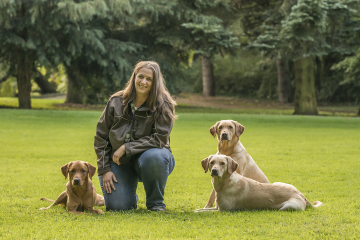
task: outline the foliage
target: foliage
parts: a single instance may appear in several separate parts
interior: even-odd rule
[[[315,1],[303,0],[286,0],[284,1],[267,1],[272,6],[263,11],[258,13],[259,18],[263,19],[263,23],[259,25],[260,20],[253,20],[259,27],[257,32],[253,31],[249,34],[252,38],[248,47],[257,49],[265,55],[270,57],[285,56],[294,60],[310,56],[316,59],[318,64],[314,65],[316,73],[316,94],[318,100],[327,101],[357,101],[356,91],[357,87],[353,85],[346,86],[339,84],[342,78],[341,68],[331,69],[332,65],[342,60],[351,53],[352,56],[358,47],[359,25],[359,1],[350,0],[344,1],[320,0]]]
[[[16,93],[16,85],[17,87],[16,81],[17,80],[12,77],[9,77],[7,80],[1,83],[0,84],[0,97],[15,97]]]
[[[315,117],[238,114],[180,114],[171,135],[171,143],[177,165],[168,180],[165,196],[167,211],[162,213],[147,211],[145,205],[145,193],[140,182],[138,188],[139,202],[137,210],[122,212],[107,212],[103,215],[95,215],[88,213],[82,216],[70,214],[62,207],[58,206],[46,211],[37,210],[51,203],[39,201],[40,197],[56,198],[65,188],[66,181],[59,168],[70,161],[80,159],[96,165],[93,143],[94,128],[101,113],[100,111],[53,111],[0,109],[0,144],[5,147],[0,151],[1,175],[5,181],[1,181],[2,203],[0,223],[1,227],[0,238],[41,239],[60,239],[75,238],[110,239],[115,238],[186,239],[233,238],[235,234],[247,239],[279,239],[288,238],[321,239],[325,238],[356,239],[360,237],[359,199],[360,195],[357,185],[359,164],[358,158],[359,154],[358,141],[360,136],[359,119],[338,117]],[[294,184],[310,201],[321,200],[324,204],[320,209],[308,209],[304,212],[246,211],[195,214],[193,210],[204,206],[212,189],[209,173],[205,174],[200,164],[200,160],[216,152],[217,141],[208,132],[209,127],[220,119],[235,119],[247,128],[240,138],[247,151],[272,182],[279,181]],[[98,178],[94,176],[93,181],[98,192],[101,193]],[[106,207],[98,207],[104,211]]]
[[[333,70],[342,69],[344,70],[344,80],[339,83],[342,85],[349,85],[351,86],[357,90],[354,94],[356,98],[356,101],[359,102],[360,100],[359,89],[360,91],[360,52],[355,55],[350,57],[345,58],[345,59],[332,67]]]
[[[237,39],[230,31],[226,30],[225,25],[219,16],[225,11],[231,16],[236,10],[233,5],[233,1],[213,1],[211,0],[190,2],[192,1],[179,0],[167,2],[170,12],[159,15],[157,19],[152,19],[143,14],[142,20],[143,24],[127,28],[119,31],[121,38],[132,42],[136,42],[146,46],[141,53],[142,60],[153,59],[159,62],[164,74],[168,76],[166,80],[168,88],[172,94],[176,94],[182,91],[190,90],[191,88],[186,78],[186,71],[188,71],[189,58],[195,59],[200,55],[204,55],[210,57],[216,54],[230,52],[239,47]]]
[[[282,23],[282,27],[280,35],[281,46],[286,49],[287,55],[291,54],[293,59],[300,58],[305,58],[309,56],[319,56],[326,55],[330,48],[329,44],[325,40],[325,36],[324,36],[327,26],[327,12],[328,8],[326,0],[298,0],[297,4],[292,7],[291,11]]]
[[[268,1],[269,7],[265,10],[263,10],[258,13],[262,18],[264,22],[256,21],[259,31],[250,32],[251,40],[248,47],[254,47],[264,52],[273,56],[277,56],[279,51],[294,59],[301,57],[326,55],[332,52],[337,52],[343,54],[348,54],[353,52],[353,47],[356,42],[356,33],[359,29],[353,25],[357,23],[356,17],[359,13],[359,5],[358,1],[350,0],[344,1],[322,0],[311,1],[309,0],[286,0],[282,1]],[[243,26],[249,31],[247,25]]]
[[[215,81],[216,95],[223,96],[232,96],[250,98],[269,99],[273,100],[277,99],[277,71],[275,62],[269,57],[262,57],[258,55],[252,50],[250,51],[240,50],[236,52],[236,56],[228,55],[223,56],[217,55],[214,56],[214,77]],[[202,91],[201,72],[201,63],[199,60],[195,60],[192,66],[188,69],[186,73],[189,84],[193,87],[194,91],[199,93]]]
[[[76,83],[80,89],[84,102],[90,103],[106,101],[109,95],[122,88],[130,76],[135,63],[140,60],[154,60],[159,62],[167,79],[167,86],[171,93],[176,94],[186,89],[183,72],[186,67],[189,50],[193,49],[202,54],[211,54],[229,51],[239,45],[232,33],[226,30],[221,23],[220,19],[210,14],[206,15],[202,11],[207,11],[211,8],[230,8],[231,1],[197,1],[193,3],[186,1],[170,1],[156,0],[148,1],[130,1],[126,4],[115,7],[107,2],[108,11],[106,14],[102,13],[101,18],[96,15],[95,20],[79,23],[86,29],[97,29],[96,36],[89,35],[89,40],[80,40],[84,37],[83,30],[74,29],[60,35],[66,35],[78,42],[76,48],[69,46],[62,46],[61,49],[88,49],[79,53],[71,52],[65,55],[72,56],[71,64],[67,64],[67,73],[71,72]],[[73,14],[70,11],[69,16]]]
[[[104,67],[111,68],[121,63],[121,56],[107,55],[107,50],[111,50],[113,54],[119,53],[120,47],[125,48],[121,42],[114,40],[108,41],[104,35],[104,30],[100,24],[103,19],[109,18],[108,10],[109,12],[108,4],[115,7],[122,4],[114,4],[114,1],[77,1],[79,2],[57,0],[53,1],[32,0],[32,1],[18,1],[2,0],[0,6],[0,29],[1,57],[0,61],[7,63],[10,67],[10,73],[16,76],[18,80],[20,107],[31,107],[30,102],[30,96],[28,91],[26,85],[30,85],[30,79],[34,74],[34,69],[39,66],[56,66],[62,63],[69,67],[72,60],[84,54],[84,62],[94,63],[101,67],[95,69],[100,73],[104,73]],[[104,46],[105,41],[111,42],[106,45],[109,49]]]

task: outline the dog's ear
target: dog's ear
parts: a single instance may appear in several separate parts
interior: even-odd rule
[[[87,167],[88,165],[89,173],[89,178],[92,179],[92,178],[96,172],[96,167],[86,162]]]
[[[238,166],[238,163],[234,161],[231,157],[227,156],[226,156],[228,164],[228,174],[230,175],[234,172],[235,172]]]
[[[69,170],[70,163],[66,164],[63,166],[61,168],[62,173],[65,177],[65,180],[67,178],[68,174],[68,168]]]
[[[204,159],[201,161],[201,164],[203,168],[205,171],[205,173],[207,173],[209,164],[209,161],[210,157],[208,157]]]
[[[218,126],[220,122],[217,122],[216,124],[212,126],[209,130],[213,137],[215,138],[217,133],[216,132]]]
[[[237,137],[241,137],[239,136],[244,132],[245,128],[245,127],[236,121],[232,121],[235,125],[235,133]]]

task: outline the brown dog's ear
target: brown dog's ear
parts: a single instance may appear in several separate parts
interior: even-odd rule
[[[238,166],[238,163],[234,161],[231,157],[227,156],[226,156],[228,163],[228,174],[230,175],[234,172],[235,172]]]
[[[210,132],[215,139],[216,136],[216,131],[218,126],[220,122],[217,122],[216,124],[212,126],[209,130]]]
[[[96,167],[88,163],[85,164],[88,166],[89,172],[89,178],[92,179],[92,178],[96,172]]]
[[[232,121],[235,125],[235,133],[237,137],[241,137],[239,136],[244,132],[245,128],[245,127],[236,121]]]
[[[65,180],[67,178],[68,174],[69,165],[70,163],[67,164],[61,167],[62,174],[65,176]]]
[[[205,171],[205,173],[207,173],[209,164],[209,158],[211,157],[208,157],[204,159],[201,161],[201,164],[203,168]]]

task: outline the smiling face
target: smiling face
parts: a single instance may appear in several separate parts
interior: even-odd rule
[[[152,70],[148,68],[144,67],[143,66],[138,72],[135,77],[135,87],[136,93],[137,95],[141,95],[147,97],[148,97],[152,86],[154,75]]]

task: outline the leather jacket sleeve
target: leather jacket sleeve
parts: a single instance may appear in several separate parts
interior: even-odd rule
[[[114,121],[113,107],[111,105],[109,100],[99,120],[96,128],[96,132],[94,142],[94,147],[97,158],[98,171],[98,175],[102,175],[104,173],[111,171],[110,167],[110,163],[112,147],[109,138],[109,132],[112,125]]]

